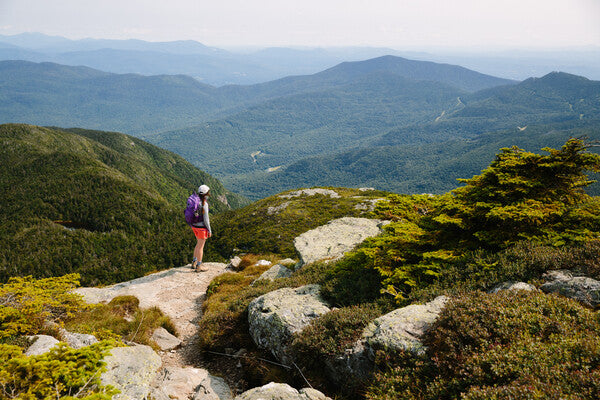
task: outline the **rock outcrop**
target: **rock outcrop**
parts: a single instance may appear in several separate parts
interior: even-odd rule
[[[332,198],[340,198],[340,195],[335,191],[330,189],[315,188],[311,189],[302,189],[298,190],[285,194],[281,194],[277,197],[289,199],[290,198],[299,197],[303,195],[308,196],[320,195],[329,196]]]
[[[136,345],[129,347],[119,347],[113,348],[108,356],[104,358],[106,365],[106,370],[100,377],[103,385],[111,385],[118,389],[121,393],[114,396],[112,400],[137,400],[146,398],[151,390],[151,386],[161,365],[161,359],[154,351],[151,347],[143,345]]]
[[[59,343],[59,340],[51,336],[45,335],[35,335],[27,337],[34,342],[27,348],[24,354],[28,356],[39,355],[43,354],[51,350],[55,346]]]
[[[566,297],[572,298],[582,303],[594,308],[600,307],[600,281],[596,280],[568,270],[556,270],[549,271],[542,276],[547,281],[539,288],[546,293],[556,293]]]
[[[268,270],[259,276],[253,283],[263,280],[269,280],[271,281],[276,279],[288,277],[292,275],[293,271],[290,269],[280,264],[276,264]]]
[[[326,224],[304,233],[294,239],[294,244],[296,249],[300,256],[300,261],[298,267],[321,260],[335,260],[340,258],[347,252],[351,250],[367,238],[375,236],[381,233],[385,221],[363,218],[346,217],[334,220]]]
[[[393,351],[400,350],[406,350],[415,353],[422,353],[425,349],[421,341],[423,335],[435,321],[449,299],[445,296],[440,296],[430,302],[422,305],[411,305],[395,310],[376,319],[371,323],[367,327],[363,333],[363,339],[367,350],[372,353],[377,349],[385,349]]]
[[[251,389],[235,397],[235,400],[332,400],[319,391],[311,388],[305,388],[298,391],[292,387],[286,384],[272,382],[264,386]]]
[[[203,265],[209,271],[200,273],[195,273],[189,268],[184,267],[174,268],[145,276],[137,279],[102,288],[79,288],[73,291],[81,294],[87,303],[97,303],[108,302],[118,296],[131,295],[137,297],[141,308],[149,308],[155,306],[172,319],[176,326],[179,334],[183,337],[193,334],[197,328],[194,322],[200,314],[200,306],[198,300],[204,296],[209,282],[216,276],[225,271],[227,265],[220,263],[204,263]]]
[[[233,397],[231,392],[225,381],[221,378],[210,375],[205,369],[201,369],[190,367],[183,368],[179,367],[168,367],[161,370],[153,384],[152,390],[150,394],[152,399],[159,400],[171,400],[175,399],[186,400],[191,398],[201,400],[231,400]]]
[[[365,328],[361,338],[351,347],[347,348],[343,354],[325,361],[330,378],[340,385],[345,384],[349,381],[365,380],[369,378],[375,368],[375,352],[380,349],[390,351],[406,350],[415,353],[422,353],[425,349],[422,340],[423,335],[436,319],[448,300],[446,296],[440,296],[432,301],[423,305],[411,305],[397,309],[376,319]]]
[[[293,333],[300,331],[314,319],[330,311],[329,305],[320,297],[320,286],[312,284],[296,288],[285,288],[270,292],[253,300],[249,305],[248,314],[250,334],[256,344],[263,349],[267,349],[278,359],[284,363],[290,363],[288,348]]]
[[[538,289],[534,285],[523,282],[519,282],[507,281],[499,284],[489,291],[489,293],[497,293],[506,290],[511,291],[518,290],[535,291]]]

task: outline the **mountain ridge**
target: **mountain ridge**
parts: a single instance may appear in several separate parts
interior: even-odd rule
[[[78,130],[67,131],[20,124],[0,125],[0,135],[3,145],[0,155],[0,185],[3,195],[0,211],[0,237],[3,243],[1,254],[0,280],[5,281],[12,276],[33,275],[37,277],[57,276],[73,272],[80,273],[84,282],[97,284],[132,278],[154,270],[159,266],[181,266],[190,258],[194,238],[181,215],[187,197],[200,183],[208,184],[213,192],[212,211],[216,213],[247,204],[245,199],[226,190],[218,180],[194,167],[179,156],[126,135],[118,133]]]

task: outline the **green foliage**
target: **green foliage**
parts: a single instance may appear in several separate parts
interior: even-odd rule
[[[62,323],[86,312],[87,306],[79,295],[71,293],[78,284],[78,275],[72,274],[67,276],[35,280],[31,277],[12,277],[7,284],[0,285],[0,399],[19,399],[26,400],[63,398],[68,399],[109,400],[117,391],[110,387],[102,387],[99,376],[103,370],[103,359],[117,342],[113,340],[104,340],[96,344],[75,350],[61,343],[45,354],[36,356],[24,356],[22,347],[6,343],[15,343],[25,346],[22,335],[34,335],[48,330],[46,323]]]
[[[0,340],[20,335],[30,335],[38,333],[46,321],[58,322],[70,317],[87,307],[80,295],[75,294],[70,291],[79,285],[77,273],[60,277],[35,280],[31,276],[23,277],[12,277],[8,282],[0,287]]]
[[[103,387],[100,381],[100,374],[103,370],[103,359],[111,348],[111,342],[104,341],[76,350],[62,344],[55,347],[45,354],[36,356],[25,356],[20,347],[0,344],[0,399],[38,400],[63,399],[109,400],[119,391],[109,386]]]
[[[503,150],[482,174],[462,181],[467,185],[452,192],[454,196],[442,205],[430,219],[434,230],[438,231],[439,241],[455,243],[460,246],[473,247],[502,248],[519,240],[530,240],[558,245],[583,241],[597,237],[598,225],[598,203],[584,193],[583,188],[592,182],[586,175],[587,171],[600,172],[600,155],[587,152],[587,147],[582,140],[571,139],[559,150],[545,148],[549,155],[541,155],[527,152],[515,147]]]
[[[214,213],[228,208],[218,198],[230,195],[218,182],[175,155],[123,134],[77,130],[73,133],[23,125],[2,125],[0,129],[0,136],[4,144],[0,157],[0,185],[3,195],[0,211],[0,239],[3,243],[0,253],[0,282],[12,276],[30,274],[37,277],[56,276],[74,272],[80,273],[83,284],[111,283],[135,278],[154,270],[183,265],[191,255],[195,238],[183,219],[182,211],[187,197],[200,182],[209,182],[215,196],[211,204]]]
[[[571,139],[559,150],[547,149],[548,155],[529,153],[516,148],[504,149],[493,163],[480,175],[465,181],[467,185],[443,196],[388,196],[388,202],[380,202],[377,211],[381,216],[395,221],[387,226],[384,234],[368,240],[358,249],[348,255],[336,265],[333,277],[325,287],[325,294],[339,304],[355,304],[376,299],[378,291],[393,296],[399,304],[406,304],[410,292],[432,285],[445,273],[445,278],[458,275],[463,277],[462,282],[469,281],[479,275],[477,267],[465,269],[474,273],[472,278],[459,271],[478,258],[486,257],[485,251],[493,252],[509,247],[522,240],[528,240],[538,244],[555,246],[580,244],[598,238],[600,230],[600,201],[584,193],[583,187],[590,183],[585,171],[597,171],[600,166],[600,156],[586,151],[586,146],[582,140]],[[479,265],[485,275],[489,269],[485,264]],[[447,287],[452,285],[446,280]]]
[[[494,252],[479,250],[467,253],[454,262],[446,264],[439,274],[435,282],[428,286],[414,289],[408,296],[410,302],[422,302],[431,300],[441,294],[451,295],[473,290],[479,290],[488,291],[501,282],[513,281],[538,282],[545,271],[560,269],[574,269],[596,279],[600,276],[600,269],[598,263],[600,256],[600,241],[596,240],[579,245],[556,247],[532,243],[527,241],[519,242],[512,246],[499,252]]]
[[[428,331],[425,342],[428,347],[426,358],[421,359],[409,356],[396,358],[390,368],[378,374],[367,394],[367,399],[456,399],[508,399],[512,398],[535,399],[550,398],[595,399],[600,392],[600,321],[594,312],[569,299],[532,292],[517,292],[506,291],[491,295],[475,292],[457,298],[446,307],[432,328]]]

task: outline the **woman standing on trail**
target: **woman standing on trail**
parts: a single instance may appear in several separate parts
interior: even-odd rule
[[[202,268],[203,250],[206,239],[212,236],[209,218],[209,208],[207,200],[210,194],[210,188],[206,185],[201,185],[198,189],[198,193],[193,193],[188,199],[187,207],[185,211],[186,220],[191,227],[197,239],[197,243],[194,250],[192,264],[192,268],[196,272],[205,271],[207,270]]]

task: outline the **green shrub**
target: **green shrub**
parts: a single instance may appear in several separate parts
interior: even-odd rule
[[[494,261],[486,260],[491,254],[511,247],[521,241],[529,241],[538,245],[557,247],[582,245],[600,236],[600,199],[588,196],[582,189],[591,182],[585,173],[589,171],[596,172],[600,170],[600,155],[587,152],[587,146],[582,140],[570,139],[560,150],[546,149],[548,155],[529,153],[515,147],[502,149],[490,166],[479,175],[463,181],[466,185],[444,196],[407,196],[389,195],[386,202],[380,202],[376,210],[379,215],[394,221],[386,227],[382,235],[368,240],[358,249],[336,265],[331,282],[326,288],[328,296],[343,305],[373,300],[377,288],[384,296],[392,295],[398,305],[408,304],[412,291],[421,290],[437,283],[446,270],[461,276],[459,268],[471,262],[483,262],[481,274],[495,270]],[[516,275],[536,275],[545,262],[540,258],[532,271],[522,271]],[[587,269],[596,274],[599,269],[595,261]],[[364,270],[368,270],[364,280],[359,279]],[[464,278],[457,282],[468,282]]]
[[[519,242],[513,246],[497,253],[481,250],[470,252],[452,263],[448,263],[440,272],[435,282],[431,285],[413,290],[408,297],[410,302],[417,302],[428,301],[441,294],[451,294],[474,290],[488,291],[501,282],[512,281],[538,282],[546,271],[561,269],[574,269],[585,273],[593,277],[598,277],[598,260],[600,260],[600,241],[595,240],[580,245],[556,247],[543,245],[525,241]]]
[[[107,355],[113,344],[109,341],[104,341],[79,349],[73,349],[63,344],[58,345],[48,352],[42,355],[28,357],[24,355],[20,347],[0,344],[0,399],[42,400],[61,399],[109,400],[119,391],[109,386],[103,387],[100,381],[100,375],[104,368],[103,358]]]
[[[600,393],[600,320],[597,314],[572,300],[536,292],[504,291],[494,295],[475,292],[459,297],[448,304],[434,325],[426,335],[424,343],[428,348],[426,358],[398,357],[391,368],[378,374],[367,394],[368,399],[470,399],[554,398],[575,399],[596,399]]]
[[[372,304],[366,304],[336,309],[314,320],[305,328],[295,335],[292,344],[293,352],[299,356],[305,366],[314,366],[322,363],[324,359],[343,353],[345,349],[359,339],[363,330],[369,322],[381,315],[381,312],[377,306]]]
[[[60,277],[41,279],[34,279],[30,276],[24,277],[13,277],[7,283],[0,286],[0,339],[21,335],[29,335],[38,333],[42,328],[45,321],[59,322],[86,308],[87,307],[81,296],[70,292],[79,285],[79,275],[71,274]]]

